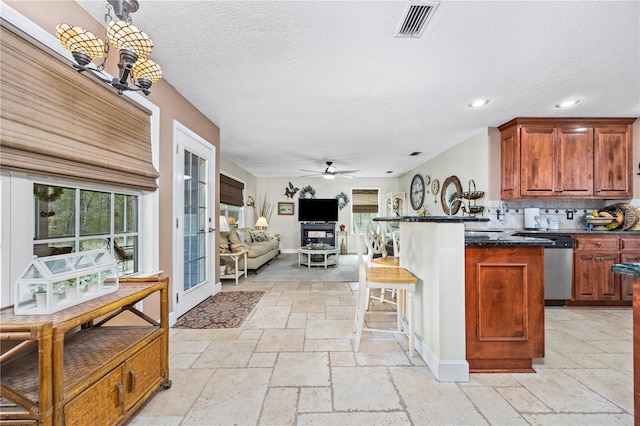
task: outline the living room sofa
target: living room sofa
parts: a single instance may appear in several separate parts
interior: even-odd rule
[[[274,258],[279,254],[279,239],[270,235],[265,232],[246,227],[228,232],[221,232],[220,239],[220,244],[221,250],[230,245],[230,250],[246,249],[250,251],[247,254],[247,269],[255,270]],[[242,256],[237,267],[244,268],[244,262]],[[229,258],[224,258],[228,265],[233,268],[233,261],[229,264]]]

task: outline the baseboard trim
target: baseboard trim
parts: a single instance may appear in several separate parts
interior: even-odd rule
[[[454,360],[440,361],[437,357],[429,348],[424,341],[416,337],[416,349],[438,381],[443,382],[469,382],[469,363],[465,360]]]

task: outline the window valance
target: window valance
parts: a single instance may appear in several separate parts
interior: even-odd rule
[[[378,189],[352,189],[352,211],[355,213],[376,213],[379,211],[378,198]]]
[[[142,190],[155,190],[158,173],[152,164],[150,114],[134,105],[108,88],[75,71],[72,67],[6,28],[2,26],[0,40],[0,85],[2,89],[2,107],[0,111],[0,167],[4,169],[111,184]]]
[[[244,203],[243,198],[243,194],[244,184],[229,177],[220,173],[220,203],[223,203],[229,205],[242,207]]]

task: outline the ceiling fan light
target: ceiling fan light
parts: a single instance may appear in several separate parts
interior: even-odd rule
[[[135,62],[132,69],[132,73],[134,78],[137,82],[140,87],[147,89],[154,83],[160,80],[162,76],[162,72],[160,66],[152,60],[146,59],[144,60],[139,60]]]
[[[335,178],[335,174],[329,173],[325,173],[323,176],[324,179],[328,179],[330,180]]]
[[[68,50],[74,54],[74,58],[79,64],[83,66],[87,65],[90,61],[99,59],[103,57],[105,53],[105,46],[103,41],[90,32],[78,27],[73,27],[67,24],[61,23],[56,26],[56,35],[63,46]]]
[[[111,44],[119,50],[127,50],[136,54],[139,59],[144,59],[148,57],[152,51],[153,45],[152,40],[143,31],[139,30],[136,26],[128,24],[124,21],[120,20],[121,21],[111,21],[108,26],[107,31],[107,37]]]

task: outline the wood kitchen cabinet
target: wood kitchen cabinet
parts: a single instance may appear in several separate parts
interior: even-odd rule
[[[623,262],[640,262],[640,236],[598,235],[579,235],[574,238],[574,252],[572,300],[577,303],[584,302],[594,302],[598,304],[629,305],[633,299],[633,288],[632,281],[627,277],[616,274],[611,271],[611,267],[615,264]]]
[[[517,118],[499,127],[501,134],[501,199],[559,198],[632,198],[632,164],[631,125],[636,118],[591,118],[587,119],[571,118]]]
[[[470,372],[533,372],[532,359],[544,356],[544,258],[543,247],[497,247],[467,246],[465,250],[465,297],[466,357],[469,364]]]
[[[29,315],[14,315],[12,307],[0,310],[0,327],[3,344],[22,340],[25,344],[15,353],[4,353],[0,365],[2,377],[1,389],[3,398],[0,407],[0,423],[43,425],[121,425],[160,387],[170,388],[168,361],[168,277],[150,278],[121,278],[118,291],[108,294],[51,314]],[[137,310],[139,301],[148,306],[159,305],[159,322]],[[109,322],[122,313],[133,314],[132,319],[117,320],[127,325],[113,325]],[[30,334],[21,331],[30,330]]]

